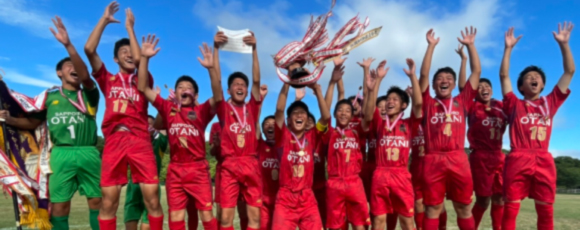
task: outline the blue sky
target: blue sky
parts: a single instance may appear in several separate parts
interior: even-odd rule
[[[327,27],[331,36],[348,20],[358,14],[362,17],[369,16],[371,23],[369,29],[384,26],[379,36],[350,53],[346,65],[346,75],[347,95],[353,95],[361,84],[361,71],[355,62],[370,56],[387,60],[391,70],[381,88],[384,93],[391,85],[406,86],[410,83],[401,69],[405,66],[405,58],[409,57],[420,63],[426,48],[425,33],[430,28],[434,28],[441,41],[435,51],[432,71],[443,66],[451,66],[457,70],[460,60],[453,50],[458,44],[456,39],[462,27],[472,25],[478,28],[476,43],[483,64],[483,76],[490,78],[494,86],[495,98],[502,99],[498,79],[499,65],[503,51],[503,33],[510,26],[516,26],[516,34],[524,34],[513,53],[510,73],[514,83],[520,70],[532,64],[541,66],[547,74],[546,93],[550,91],[563,72],[561,54],[551,32],[557,29],[557,23],[565,20],[580,23],[580,15],[576,14],[580,6],[579,1],[510,1],[488,0],[443,1],[337,0],[337,4]],[[122,23],[108,25],[98,49],[98,53],[111,71],[119,70],[113,61],[113,45],[116,40],[127,36],[124,26],[124,8],[131,7],[137,20],[135,28],[138,38],[152,32],[160,37],[161,52],[150,61],[150,69],[156,84],[162,87],[162,96],[168,94],[163,85],[173,86],[176,78],[184,74],[194,77],[200,86],[200,100],[204,100],[211,96],[209,78],[206,70],[201,67],[196,59],[200,54],[197,47],[204,42],[211,43],[218,25],[230,29],[252,29],[256,34],[262,72],[262,84],[269,85],[269,94],[266,99],[262,117],[272,114],[281,83],[277,78],[270,55],[276,53],[282,46],[303,36],[311,14],[316,16],[328,11],[330,0],[266,1],[262,0],[246,1],[214,0],[184,1],[144,1],[128,0],[119,2],[121,9],[115,16]],[[67,55],[66,51],[53,37],[48,28],[53,25],[49,19],[55,15],[62,17],[77,50],[81,53],[88,36],[103,13],[108,1],[36,0],[0,0],[0,28],[3,36],[0,45],[0,66],[6,73],[4,80],[14,90],[33,96],[50,86],[60,84],[54,70],[57,62]],[[578,111],[580,80],[574,79],[570,87],[573,92],[555,118],[550,150],[556,155],[568,155],[580,157],[580,147],[574,144],[578,139],[575,131],[580,129],[580,123],[574,118]],[[235,70],[251,74],[251,55],[222,52],[222,73],[225,77]],[[575,28],[570,43],[573,53],[577,55],[580,48],[579,28]],[[329,77],[329,69],[319,81],[325,90]],[[304,101],[315,107],[315,99],[310,92]],[[98,117],[101,121],[105,105],[101,103]],[[150,106],[150,114],[156,114],[155,110]],[[509,146],[506,135],[504,143]]]

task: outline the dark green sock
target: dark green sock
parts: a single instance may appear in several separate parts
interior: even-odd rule
[[[90,209],[89,212],[89,217],[90,225],[92,230],[99,230],[99,224],[98,220],[99,210],[94,210]]]
[[[52,230],[69,230],[68,218],[70,217],[66,216],[62,216],[58,217],[52,216],[51,219],[51,223],[53,226]]]

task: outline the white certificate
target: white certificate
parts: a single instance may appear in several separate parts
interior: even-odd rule
[[[223,45],[219,48],[225,51],[235,52],[242,53],[252,53],[252,46],[248,46],[243,42],[243,38],[247,36],[251,36],[249,29],[239,30],[233,31],[235,30],[229,30],[222,27],[218,26],[218,30],[224,33],[224,35],[228,37],[228,42]]]

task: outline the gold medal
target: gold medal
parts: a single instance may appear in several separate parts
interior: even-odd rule
[[[302,150],[301,149],[298,153],[299,156],[301,157],[305,155],[305,152]]]
[[[242,134],[238,134],[237,137],[237,144],[239,148],[243,148],[245,145],[245,136]]]
[[[279,174],[277,169],[273,169],[271,172],[271,177],[273,181],[277,181],[279,177]]]
[[[452,114],[446,114],[446,122],[450,123],[451,121],[452,123],[451,115]]]

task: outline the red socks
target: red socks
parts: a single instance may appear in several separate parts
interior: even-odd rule
[[[415,220],[416,228],[418,230],[422,230],[423,228],[423,222],[425,214],[423,213],[415,213],[414,220]]]
[[[537,222],[537,229],[548,230],[552,230],[554,229],[553,218],[553,205],[551,204],[545,204],[547,205],[535,203],[535,206],[538,217]]]
[[[213,219],[207,222],[202,222],[202,224],[205,230],[218,230],[218,224],[216,219],[214,217]]]
[[[108,220],[104,220],[100,218],[100,215],[98,218],[99,226],[101,230],[116,230],[116,217],[115,217],[112,219]]]
[[[185,221],[181,220],[183,221],[174,221],[176,222],[170,221],[169,224],[169,229],[172,230],[185,230]]]
[[[428,218],[424,218],[423,229],[424,230],[437,230],[439,226],[439,223],[440,219],[438,218],[432,219]]]
[[[475,222],[475,228],[477,229],[479,225],[486,210],[486,208],[482,207],[476,203],[473,207],[472,210],[472,215]]]
[[[460,230],[475,230],[475,224],[473,216],[472,217],[466,218],[457,218],[457,223]]]
[[[506,202],[504,206],[504,213],[502,221],[502,230],[515,230],[516,228],[516,220],[520,207],[520,203],[516,202]]]
[[[164,216],[162,215],[158,217],[154,217],[149,214],[148,217],[148,218],[150,225],[151,230],[163,230],[163,222]],[[183,230],[185,227],[186,226],[183,226]]]
[[[439,219],[439,225],[438,223],[439,230],[445,230],[447,225],[447,213],[448,212],[444,211],[440,214]]]
[[[397,225],[398,219],[398,214],[396,213],[389,213],[391,214],[387,214],[386,224],[387,228],[385,229],[390,230],[395,230]]]
[[[504,213],[504,207],[505,206],[501,205],[492,204],[491,210],[491,214],[492,224],[493,230],[501,230],[502,220]],[[477,226],[478,223],[476,221],[476,229],[478,225]]]

